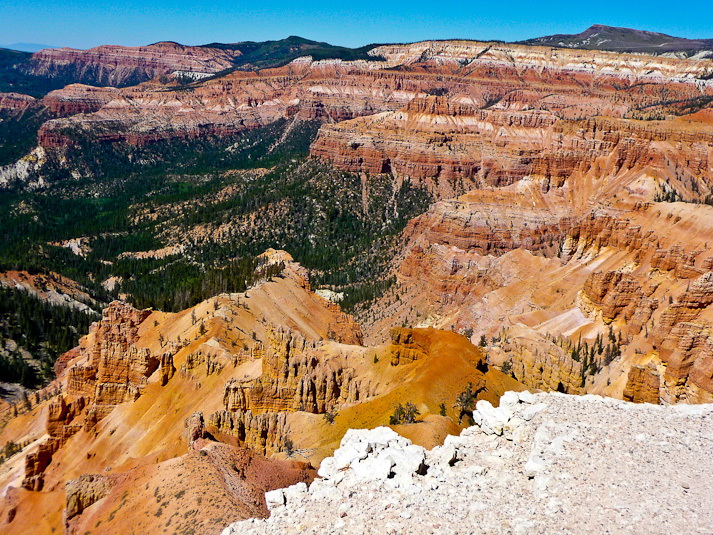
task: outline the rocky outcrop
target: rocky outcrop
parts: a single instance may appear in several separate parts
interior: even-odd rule
[[[109,87],[96,87],[80,84],[70,84],[62,89],[53,91],[47,94],[41,101],[53,114],[62,116],[83,113],[92,113],[97,111],[110,102],[120,94],[117,89]]]
[[[431,244],[435,243],[456,247],[464,251],[484,254],[499,254],[519,248],[553,254],[574,223],[574,219],[565,208],[545,202],[535,194],[535,202],[529,193],[512,193],[489,189],[472,193],[455,200],[441,201],[431,206],[428,212],[410,221],[404,231],[404,238],[418,244],[417,240]]]
[[[300,410],[315,413],[322,413],[344,403],[358,401],[360,397],[358,382],[354,380],[353,370],[345,367],[340,358],[330,358],[318,342],[306,340],[299,332],[280,327],[268,331],[267,351],[263,363],[263,373],[260,378],[249,381],[230,380],[225,386],[224,405],[228,411],[275,412]]]
[[[703,173],[709,178],[708,151],[701,148],[684,123],[654,124],[645,128],[625,120],[595,119],[572,121],[558,118],[556,112],[549,113],[542,110],[498,109],[476,110],[439,97],[429,97],[425,103],[413,102],[402,110],[323,126],[311,149],[312,155],[351,172],[388,173],[422,184],[442,198],[450,198],[476,187],[508,185],[529,176],[542,180],[543,188],[562,187],[568,178],[581,174],[616,175],[650,165],[670,175],[669,150],[662,146],[663,141],[678,153],[674,165],[695,174]],[[699,132],[705,146],[713,146],[713,131],[701,125]]]
[[[100,475],[82,475],[78,479],[74,479],[67,482],[65,486],[66,507],[65,512],[65,520],[69,520],[77,515],[81,514],[85,509],[105,497],[111,489],[112,484],[109,477]]]
[[[48,434],[52,437],[58,439],[60,447],[66,443],[67,439],[82,428],[81,424],[72,423],[82,412],[86,405],[87,401],[85,397],[79,396],[68,404],[64,396],[59,396],[50,402],[48,408],[48,412],[46,429]]]
[[[646,366],[632,366],[628,373],[626,386],[623,392],[623,398],[627,401],[637,403],[644,403],[659,404],[660,400],[660,384],[661,380],[658,371],[654,365]]]
[[[688,284],[686,291],[672,304],[663,310],[659,323],[654,336],[655,340],[660,343],[664,351],[674,349],[681,338],[680,328],[677,334],[673,332],[674,328],[680,324],[694,320],[700,315],[703,310],[713,304],[713,272],[707,272]]]
[[[160,382],[161,386],[165,386],[176,373],[176,369],[174,365],[173,359],[175,350],[173,350],[162,353],[159,358],[159,368]]]
[[[239,445],[263,454],[268,454],[283,451],[285,447],[287,438],[286,420],[287,414],[283,412],[276,413],[272,412],[254,414],[252,411],[234,411],[224,410],[212,413],[207,423],[208,427],[217,431],[216,435],[224,434],[237,440]]]
[[[52,457],[59,447],[59,439],[51,438],[40,444],[36,452],[30,453],[25,457],[25,473],[22,482],[22,487],[28,490],[39,492],[44,488],[44,473],[46,469],[52,461]]]
[[[697,322],[681,321],[674,326],[661,344],[660,358],[666,365],[666,369],[663,379],[661,398],[668,403],[682,402],[699,403],[708,403],[713,401],[713,330],[709,322]]]
[[[46,429],[51,438],[41,445],[36,453],[28,454],[23,486],[31,490],[41,490],[43,483],[43,472],[51,461],[54,453],[66,443],[69,438],[81,430],[92,431],[98,422],[113,410],[117,404],[138,399],[147,383],[148,377],[158,370],[160,384],[165,385],[175,374],[173,356],[179,347],[174,347],[159,355],[153,355],[148,348],[138,348],[134,344],[138,339],[138,327],[150,314],[151,310],[137,310],[124,302],[116,301],[104,309],[101,321],[92,325],[89,337],[91,342],[71,355],[75,359],[83,357],[83,364],[76,364],[68,369],[67,392],[51,401],[48,407]]]
[[[21,111],[38,106],[40,101],[31,96],[18,93],[0,93],[0,111],[8,111],[12,112]]]
[[[175,372],[173,357],[177,347],[158,355],[153,355],[148,348],[139,348],[133,344],[138,340],[138,327],[152,311],[138,310],[123,302],[115,301],[103,311],[102,320],[91,328],[92,343],[87,347],[82,349],[82,355],[86,357],[86,363],[69,369],[69,376],[67,392],[68,396],[79,396],[91,399],[90,412],[101,418],[117,404],[138,399],[150,376],[158,369],[161,383],[165,385]]]
[[[582,362],[572,358],[571,350],[556,344],[551,341],[523,336],[511,339],[507,338],[501,344],[502,350],[509,356],[512,375],[519,381],[530,388],[548,391],[556,391],[571,394],[583,394],[585,390],[584,371]]]
[[[403,328],[395,327],[390,332],[390,343],[388,350],[391,366],[397,366],[407,364],[436,355],[438,350],[434,346],[440,342],[439,337],[434,335],[434,329],[423,329]],[[477,353],[480,358],[474,362],[476,367],[485,366],[485,356],[481,353]]]
[[[658,300],[652,296],[658,287],[658,283],[653,283],[647,278],[642,277],[616,271],[594,272],[587,279],[582,290],[583,301],[579,305],[585,311],[594,309],[600,311],[603,321],[608,324],[618,317],[623,318],[627,324],[627,330],[633,334],[638,334],[641,330],[643,325],[649,321],[653,313],[659,306]]]
[[[391,356],[391,365],[395,366],[412,362],[427,357],[430,351],[431,339],[424,331],[404,328],[393,328],[390,333],[391,337],[391,343],[389,347],[389,352]]]
[[[203,415],[201,412],[196,412],[184,422],[184,436],[189,447],[192,447],[195,442],[205,436],[205,425]]]
[[[427,451],[387,428],[347,431],[333,457],[322,460],[319,473],[322,477],[309,485],[299,484],[266,493],[265,497],[271,512],[270,518],[235,523],[224,530],[223,535],[269,535],[287,532],[297,524],[307,531],[361,534],[367,522],[372,531],[457,533],[476,525],[479,532],[500,534],[533,532],[550,533],[563,529],[587,535],[599,534],[602,525],[621,525],[628,533],[664,535],[672,530],[685,532],[693,514],[704,530],[713,526],[713,514],[703,506],[709,502],[710,475],[699,476],[701,466],[708,466],[712,458],[709,442],[713,406],[671,407],[636,405],[607,398],[507,392],[496,409],[481,401],[475,415],[480,424],[446,438],[443,445]],[[668,507],[660,507],[663,495]],[[590,497],[583,503],[582,493]]]
[[[532,155],[540,146],[537,136],[530,136],[528,132],[550,130],[557,117],[545,112],[524,113],[483,110],[455,102],[449,102],[445,97],[428,97],[424,99],[416,98],[400,111],[357,119],[334,125],[325,125],[310,149],[313,156],[332,163],[337,167],[353,172],[390,173],[424,185],[442,198],[449,198],[480,185],[507,185],[523,178],[531,168]],[[515,142],[518,146],[517,152],[513,152]]]
[[[342,358],[338,356],[331,356],[322,342],[305,339],[300,332],[280,327],[268,329],[262,375],[256,379],[244,380],[232,379],[225,384],[223,400],[224,410],[211,415],[207,423],[219,432],[236,436],[241,443],[260,452],[281,450],[285,438],[286,412],[302,411],[319,414],[334,410],[346,403],[354,403],[368,397],[369,391],[355,378],[353,369],[346,366]]]

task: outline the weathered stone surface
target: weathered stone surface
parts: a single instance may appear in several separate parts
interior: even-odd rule
[[[28,455],[23,486],[31,490],[41,490],[43,483],[43,472],[51,461],[53,454],[66,443],[68,439],[81,430],[91,431],[101,419],[110,413],[117,404],[138,399],[150,376],[160,367],[160,383],[165,386],[175,372],[172,359],[177,347],[155,357],[148,348],[137,348],[134,344],[138,336],[138,326],[151,314],[149,310],[140,311],[123,302],[115,301],[103,311],[102,320],[91,327],[90,334],[91,343],[72,354],[73,358],[84,356],[84,364],[78,364],[69,369],[67,393],[52,400],[48,407],[46,428],[51,438],[41,445],[37,453]]]
[[[263,362],[263,373],[258,379],[228,381],[224,390],[224,410],[211,415],[207,424],[214,427],[220,432],[236,436],[241,443],[260,452],[279,451],[284,445],[284,426],[287,412],[304,411],[314,413],[323,413],[337,408],[343,404],[356,402],[368,396],[368,391],[362,391],[359,381],[354,379],[354,370],[345,366],[340,358],[333,358],[322,348],[322,342],[305,339],[300,332],[280,327],[269,329]]]
[[[631,324],[628,330],[634,334],[638,334],[642,326],[649,321],[654,310],[658,309],[658,300],[650,297],[659,286],[646,278],[616,271],[593,272],[585,282],[582,292],[595,308],[601,311],[602,318],[605,323],[611,323],[616,317],[621,317]]]
[[[67,393],[71,396],[81,396],[91,400],[90,412],[93,416],[85,421],[90,424],[101,418],[117,404],[138,399],[150,376],[159,368],[160,382],[164,386],[174,374],[173,356],[179,348],[173,346],[160,355],[153,355],[148,348],[139,348],[134,345],[138,338],[138,327],[152,311],[138,310],[123,302],[115,301],[103,311],[102,320],[91,329],[92,343],[80,351],[86,358],[86,364],[75,366],[69,369],[69,377]]]
[[[97,87],[80,84],[70,84],[61,89],[53,91],[49,93],[42,99],[42,103],[53,113],[61,116],[96,112],[117,97],[119,93],[117,89],[110,87]]]
[[[425,452],[427,470],[413,470],[421,452],[410,454],[406,439],[386,435],[381,429],[348,431],[334,457],[325,459],[319,471],[324,478],[314,480],[307,493],[273,493],[275,506],[268,519],[243,521],[227,527],[222,534],[271,535],[299,529],[321,533],[337,530],[348,535],[362,533],[366,524],[370,530],[422,534],[434,532],[457,533],[464,529],[478,533],[517,533],[566,531],[586,535],[599,535],[602,526],[622,526],[629,533],[665,535],[673,528],[685,532],[693,514],[703,530],[713,526],[713,514],[705,506],[709,501],[710,476],[705,471],[699,478],[700,467],[710,464],[711,405],[675,407],[638,405],[596,396],[571,396],[551,393],[533,395],[536,404],[502,402],[515,410],[510,422],[519,420],[512,435],[520,438],[484,434],[477,425],[463,431],[459,437],[448,436],[443,446]],[[390,478],[382,479],[379,469],[364,475],[358,470],[363,464],[373,468],[380,459],[393,461]],[[337,452],[347,449],[365,453],[341,470],[336,467]],[[526,419],[520,417],[526,409],[535,413]],[[397,474],[402,465],[409,468]],[[652,486],[661,491],[652,494]]]
[[[66,519],[68,520],[81,513],[85,509],[105,497],[109,492],[111,488],[111,481],[108,477],[100,475],[82,475],[78,479],[74,479],[67,482],[65,486],[66,506]]]
[[[666,365],[666,369],[663,379],[661,398],[670,403],[684,401],[695,403],[707,403],[713,401],[713,330],[709,323],[681,321],[674,326],[661,345],[660,358]]]
[[[224,402],[225,408],[230,411],[276,412],[301,410],[316,413],[322,413],[344,403],[358,401],[363,395],[360,391],[358,382],[354,380],[352,368],[344,368],[340,359],[332,359],[322,350],[320,342],[306,340],[300,332],[281,328],[269,329],[266,354],[263,360],[263,373],[260,378],[248,381],[232,380],[225,387]]]
[[[629,371],[626,386],[623,392],[623,398],[627,401],[638,403],[646,403],[659,404],[660,400],[660,386],[661,378],[655,366],[632,366]]]
[[[19,111],[23,111],[29,108],[35,107],[39,105],[39,101],[33,97],[22,94],[9,92],[11,93],[0,93],[0,110]]]
[[[196,412],[184,422],[185,431],[184,432],[184,436],[190,448],[194,442],[204,437],[205,433],[205,427],[203,415],[201,412]]]
[[[268,454],[283,451],[287,437],[286,428],[286,412],[270,412],[255,414],[251,411],[234,411],[223,410],[212,413],[207,422],[208,426],[214,428],[219,433],[223,433],[237,439],[240,445],[263,454]]]
[[[176,369],[173,362],[174,351],[169,351],[161,354],[160,357],[160,366],[159,370],[160,374],[160,385],[165,386],[171,378],[175,375]]]
[[[430,351],[431,340],[424,331],[402,328],[393,328],[391,331],[391,345],[388,347],[391,355],[391,363],[394,367],[400,364],[405,364],[427,357]]]
[[[44,484],[44,472],[47,467],[51,463],[52,457],[59,447],[59,439],[51,438],[40,444],[36,452],[28,454],[25,459],[25,475],[22,483],[22,487],[28,490],[35,491],[42,491]]]

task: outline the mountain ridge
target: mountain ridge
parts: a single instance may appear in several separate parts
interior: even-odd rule
[[[594,24],[579,34],[556,34],[518,41],[522,44],[533,45],[543,45],[566,48],[593,50],[606,50],[618,52],[637,52],[658,54],[675,52],[684,53],[695,53],[703,51],[713,51],[713,39],[692,39],[672,36],[656,32],[620,27],[615,27],[599,24]]]

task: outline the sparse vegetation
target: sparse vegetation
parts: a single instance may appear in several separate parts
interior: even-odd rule
[[[501,372],[508,375],[512,375],[512,366],[511,361],[507,360],[502,364],[501,368]]]
[[[390,418],[389,423],[390,425],[394,425],[415,423],[417,418],[420,414],[420,412],[415,404],[411,402],[407,402],[405,406],[400,403],[395,407],[394,412]]]
[[[331,425],[334,424],[337,413],[335,412],[328,411],[324,413],[324,421]]]
[[[53,364],[59,356],[77,345],[79,338],[87,333],[92,322],[96,320],[96,314],[81,311],[75,308],[45,302],[25,291],[7,288],[0,286],[0,380],[10,382],[20,383],[24,386],[30,388],[49,382],[54,376]],[[23,357],[23,353],[31,355],[29,358]]]
[[[286,438],[284,444],[284,450],[289,458],[293,456],[295,452],[294,445],[293,441],[290,438]]]
[[[466,387],[458,396],[454,404],[454,408],[456,408],[459,414],[459,424],[462,420],[465,415],[472,417],[473,412],[477,398],[477,393],[473,389],[472,382],[469,382]]]

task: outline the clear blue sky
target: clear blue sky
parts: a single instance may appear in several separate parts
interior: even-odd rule
[[[101,44],[139,45],[168,40],[189,44],[277,39],[292,35],[348,46],[358,46],[375,42],[406,42],[428,39],[455,38],[518,40],[555,33],[577,33],[595,23],[656,31],[684,37],[713,38],[713,0],[698,0],[663,4],[655,1],[627,0],[573,0],[542,3],[530,1],[491,0],[486,2],[423,1],[399,2],[384,0],[357,2],[254,0],[250,2],[217,0],[209,4],[179,0],[133,1],[128,2],[97,0],[90,4],[74,0],[0,0],[0,44],[22,42],[87,48]]]

